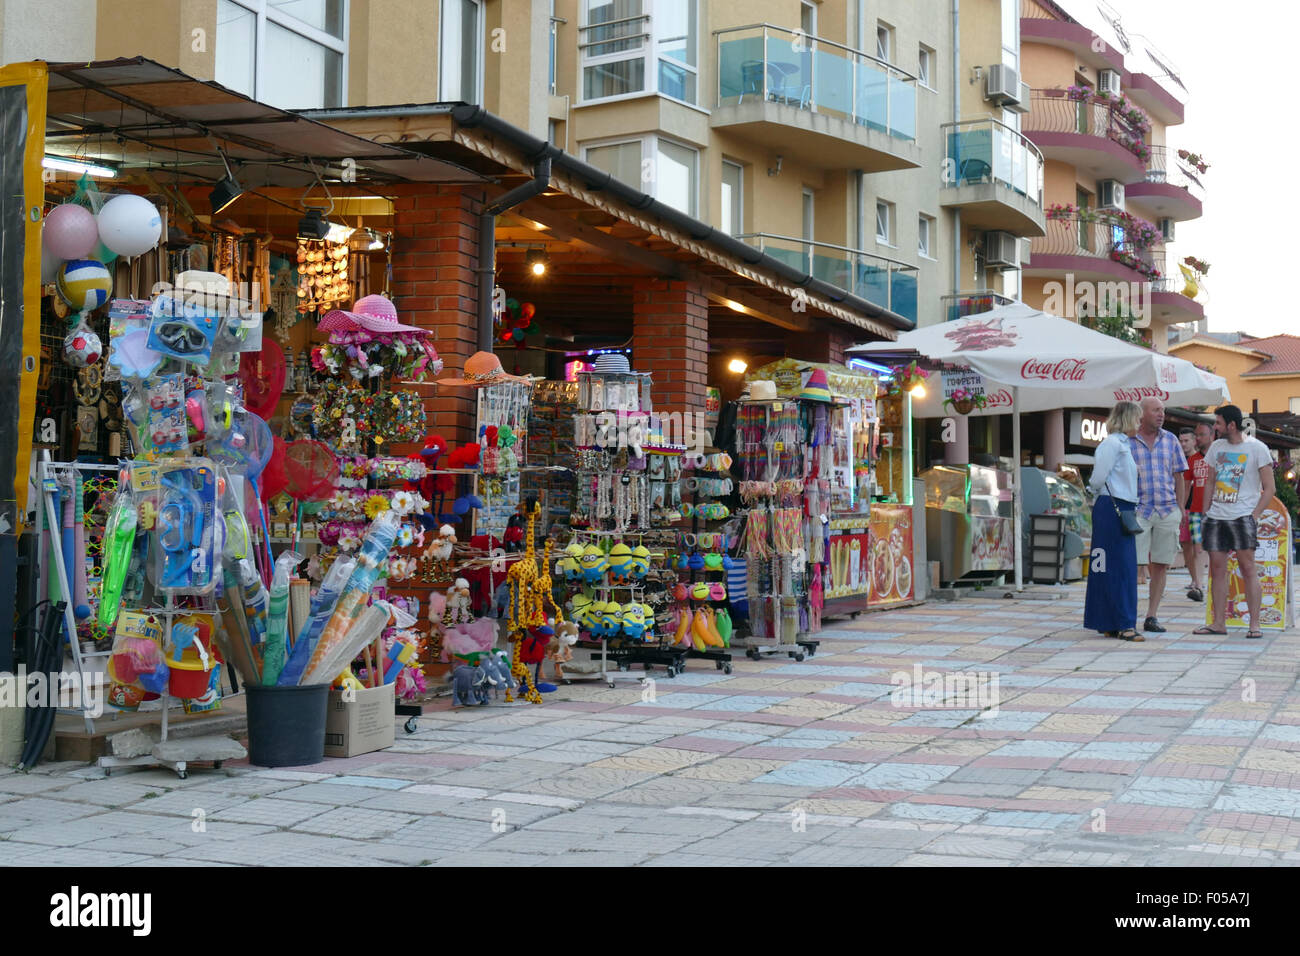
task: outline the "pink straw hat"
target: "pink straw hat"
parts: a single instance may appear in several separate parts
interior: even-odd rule
[[[332,310],[321,319],[318,326],[321,330],[333,332],[354,332],[363,330],[380,334],[398,333],[402,332],[429,335],[429,330],[400,324],[397,320],[397,311],[392,301],[383,295],[371,294],[354,302],[352,311]]]

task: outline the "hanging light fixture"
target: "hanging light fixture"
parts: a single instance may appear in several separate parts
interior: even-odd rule
[[[219,214],[229,206],[242,195],[243,190],[233,175],[225,151],[218,147],[217,152],[221,157],[225,171],[225,176],[218,181],[210,193],[210,199],[213,215]]]
[[[748,365],[744,359],[737,357],[730,360],[728,364],[728,370],[735,374],[743,374],[747,371]]]
[[[548,272],[549,260],[544,249],[534,249],[528,251],[526,255],[526,264],[529,271],[534,277],[542,277]]]
[[[368,247],[368,251],[378,251],[385,248],[385,243],[380,233],[368,227],[367,226],[366,231],[370,239]]]

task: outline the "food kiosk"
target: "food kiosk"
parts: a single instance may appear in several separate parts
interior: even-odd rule
[[[966,578],[992,578],[1014,570],[1014,536],[1010,471],[995,467],[971,464],[967,465],[939,465],[924,471],[920,476],[926,487],[926,523],[927,553],[931,561],[939,559],[941,581],[951,582]]]

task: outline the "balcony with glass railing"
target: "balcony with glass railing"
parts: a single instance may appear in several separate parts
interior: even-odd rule
[[[790,266],[915,322],[917,318],[917,267],[881,256],[830,243],[807,240],[767,233],[747,233],[736,237]]]
[[[1200,218],[1205,194],[1201,173],[1187,161],[1177,156],[1177,150],[1164,146],[1152,146],[1145,179],[1142,183],[1132,183],[1126,189],[1126,202],[1136,212],[1153,219],[1169,218],[1179,222]]]
[[[870,172],[919,167],[921,159],[916,142],[916,77],[878,58],[837,43],[767,23],[715,31],[718,85],[711,125],[748,132],[768,145],[781,143],[781,152],[821,168],[858,168]]]
[[[941,310],[945,321],[950,321],[984,313],[1003,306],[1012,304],[1017,300],[1003,294],[987,290],[969,291],[940,296]]]
[[[1143,132],[1130,123],[1104,98],[1090,97],[1080,100],[1069,97],[1064,90],[1045,90],[1030,96],[1030,112],[1022,116],[1021,125],[1025,134],[1048,160],[1058,160],[1084,170],[1097,179],[1115,179],[1125,184],[1145,181],[1151,147],[1145,144]]]
[[[1043,157],[1037,147],[1018,131],[992,118],[943,124],[945,151],[941,205],[961,208],[964,224],[980,228],[1008,231],[1020,236],[1044,236],[1043,187]]]

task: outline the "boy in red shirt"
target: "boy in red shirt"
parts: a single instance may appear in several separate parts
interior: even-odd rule
[[[1183,474],[1189,490],[1179,537],[1185,564],[1192,579],[1186,594],[1193,601],[1204,601],[1204,595],[1201,585],[1201,559],[1203,554],[1201,529],[1209,498],[1211,469],[1203,454],[1214,439],[1213,426],[1199,422],[1194,430],[1186,429],[1179,434],[1189,467]]]

